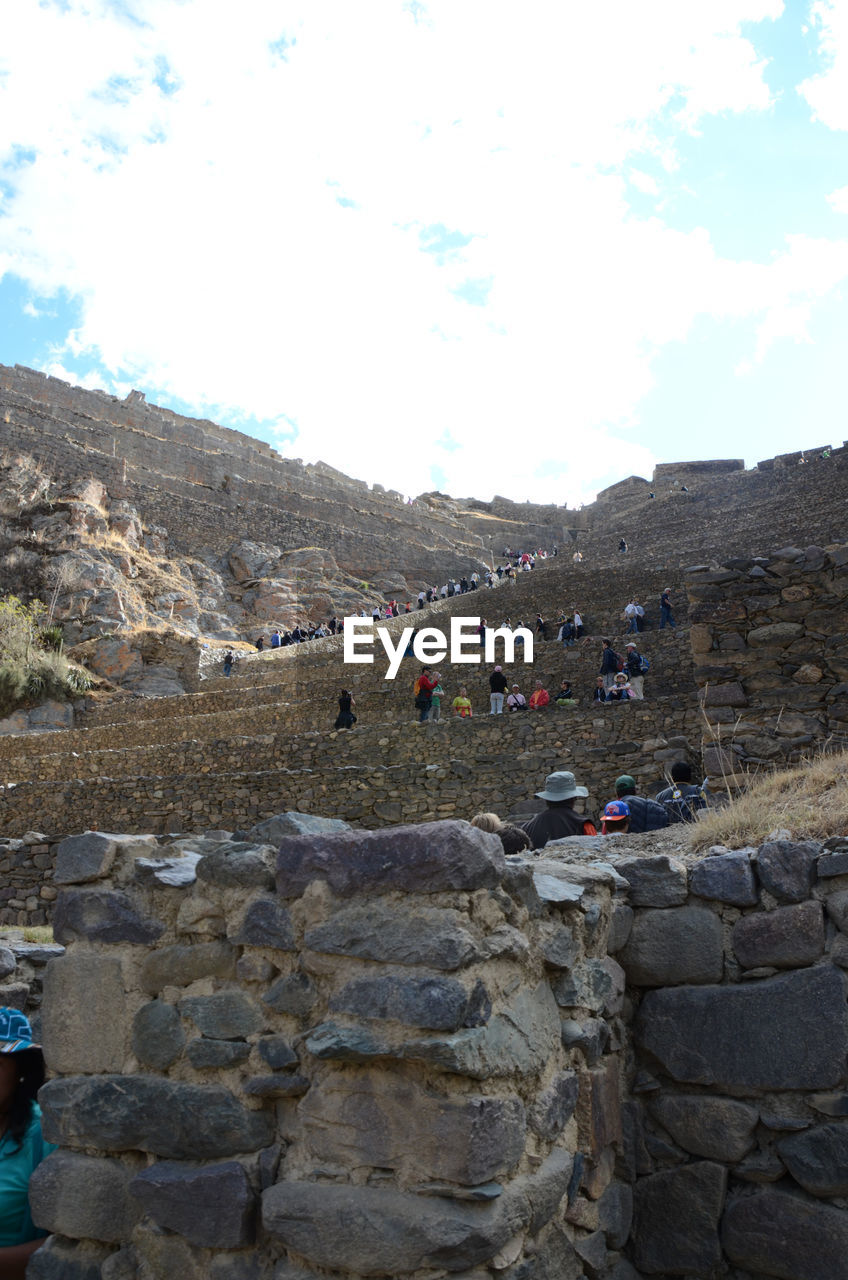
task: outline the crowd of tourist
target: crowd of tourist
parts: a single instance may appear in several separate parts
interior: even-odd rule
[[[692,823],[708,804],[709,794],[705,784],[693,784],[691,766],[684,760],[671,765],[668,785],[653,798],[638,795],[635,779],[629,775],[620,775],[614,782],[615,798],[606,803],[597,822],[594,815],[579,811],[576,803],[589,797],[588,789],[578,784],[572,772],[563,770],[548,774],[543,789],[534,795],[545,802],[544,810],[530,818],[514,823],[504,822],[496,813],[479,813],[470,820],[473,826],[500,835],[506,853],[541,850],[549,843],[577,836],[593,836],[656,831],[678,823]]]

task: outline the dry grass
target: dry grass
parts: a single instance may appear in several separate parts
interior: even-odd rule
[[[756,776],[748,787],[724,808],[706,811],[691,829],[692,849],[703,850],[714,844],[735,848],[762,843],[775,828],[787,829],[794,838],[824,838],[848,834],[848,786],[845,781],[848,770],[848,751],[818,756],[798,766]]]

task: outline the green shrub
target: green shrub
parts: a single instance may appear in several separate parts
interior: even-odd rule
[[[44,607],[39,600],[25,606],[17,597],[11,596],[0,602],[0,717],[5,717],[22,705],[31,704],[51,698],[62,700],[78,696],[90,687],[91,677],[84,669],[69,662],[57,649],[56,632],[61,646],[61,627],[50,627],[42,630],[40,624],[44,614]]]

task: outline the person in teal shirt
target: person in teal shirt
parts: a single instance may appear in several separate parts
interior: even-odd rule
[[[24,1280],[27,1263],[47,1234],[35,1227],[31,1217],[28,1195],[30,1177],[37,1166],[56,1146],[44,1142],[41,1130],[41,1112],[35,1100],[45,1074],[41,1047],[33,1044],[31,1027],[25,1015],[17,1010],[2,1006],[0,1010],[0,1280]]]

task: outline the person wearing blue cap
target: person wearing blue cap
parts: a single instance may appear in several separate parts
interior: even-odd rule
[[[40,1046],[33,1043],[31,1025],[23,1012],[3,1006],[0,1010],[0,1277],[4,1280],[24,1280],[28,1262],[47,1234],[35,1227],[29,1210],[28,1191],[30,1178],[37,1165],[56,1147],[43,1141],[39,1108],[35,1098],[45,1076],[43,1055]]]

